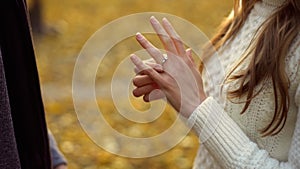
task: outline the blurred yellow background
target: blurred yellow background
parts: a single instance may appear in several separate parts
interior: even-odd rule
[[[186,169],[191,168],[198,146],[198,140],[192,132],[181,142],[175,147],[167,152],[155,157],[139,159],[126,158],[115,155],[105,151],[94,143],[83,130],[80,125],[73,107],[72,92],[72,78],[74,66],[78,55],[82,47],[92,34],[107,23],[126,15],[143,12],[160,12],[172,14],[183,18],[189,21],[195,25],[209,37],[212,36],[220,22],[229,12],[232,6],[232,1],[228,0],[154,0],[148,1],[134,0],[41,0],[42,10],[42,18],[46,28],[43,34],[34,34],[35,49],[43,97],[46,113],[48,126],[54,135],[60,148],[68,160],[68,165],[70,169],[149,169]],[[110,112],[116,112],[115,108],[111,99],[107,98],[103,98],[97,102],[111,125],[120,132],[130,135],[135,135],[137,131],[141,133],[146,131],[150,132],[154,135],[161,132],[173,122],[163,115],[158,123],[150,123],[146,125],[126,128],[130,123],[130,126],[135,125],[125,120],[125,121],[113,119]],[[97,84],[109,80],[111,75],[109,71],[113,72],[113,69],[106,68],[108,73],[104,74],[100,72],[97,73]],[[140,109],[147,109],[149,105],[145,104],[141,101],[137,101],[133,104]],[[128,51],[123,51],[119,47],[118,50],[114,50],[114,55],[121,56],[127,55]],[[129,41],[126,45],[137,45]],[[169,111],[167,107],[166,113]]]

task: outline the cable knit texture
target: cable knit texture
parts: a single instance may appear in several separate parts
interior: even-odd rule
[[[262,87],[262,91],[254,98],[245,113],[240,114],[244,104],[238,104],[222,98],[226,95],[226,91],[235,87],[234,83],[223,86],[223,93],[220,92],[220,86],[225,78],[219,67],[213,67],[217,64],[209,64],[216,60],[210,61],[206,65],[206,72],[203,73],[205,91],[208,97],[202,104],[198,106],[188,120],[189,125],[193,125],[194,129],[199,136],[201,145],[194,163],[194,169],[242,168],[282,168],[286,169],[293,168],[300,168],[300,67],[300,33],[295,39],[291,46],[286,59],[286,72],[290,81],[289,93],[290,99],[290,105],[286,124],[280,133],[274,136],[261,137],[259,130],[266,126],[272,119],[275,107],[272,84],[270,80],[257,88]],[[274,10],[284,2],[284,0],[264,0],[257,3],[249,15],[247,20],[236,37],[230,43],[226,43],[218,52],[218,60],[223,67],[225,73],[229,71],[235,63],[242,56],[259,26],[270,16]],[[241,98],[233,101],[244,101],[246,98]],[[247,65],[243,64],[237,69],[242,69]]]

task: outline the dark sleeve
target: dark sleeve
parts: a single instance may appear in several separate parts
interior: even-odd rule
[[[6,87],[14,133],[20,163],[22,169],[51,169],[51,161],[49,149],[48,137],[43,104],[41,95],[38,75],[33,47],[30,30],[27,18],[27,10],[25,0],[0,0],[0,18],[1,22],[0,31],[0,42],[4,72],[6,83]],[[1,144],[0,146],[5,146]]]
[[[58,148],[57,144],[51,132],[48,129],[48,135],[49,139],[50,149],[52,164],[53,168],[54,168],[59,165],[64,164],[66,165],[67,163],[67,161],[63,154],[62,154]]]

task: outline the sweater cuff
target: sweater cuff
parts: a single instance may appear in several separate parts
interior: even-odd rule
[[[212,97],[208,97],[198,106],[190,116],[188,119],[188,124],[191,128],[192,126],[201,140],[202,143],[206,142],[209,137],[215,132],[223,117],[223,109]]]
[[[249,139],[236,123],[232,120],[224,110],[218,103],[218,102],[211,97],[208,97],[204,102],[199,105],[191,115],[188,120],[188,125],[191,125],[197,133],[202,144],[203,143],[212,155],[217,158],[218,161],[224,161],[220,164],[226,164],[230,163],[229,157],[241,157],[241,152],[245,152],[245,148],[247,153],[251,153],[252,143]]]

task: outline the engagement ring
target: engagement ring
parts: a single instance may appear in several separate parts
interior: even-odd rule
[[[163,58],[161,63],[162,67],[163,65],[168,59],[168,58],[167,54],[163,54]]]

